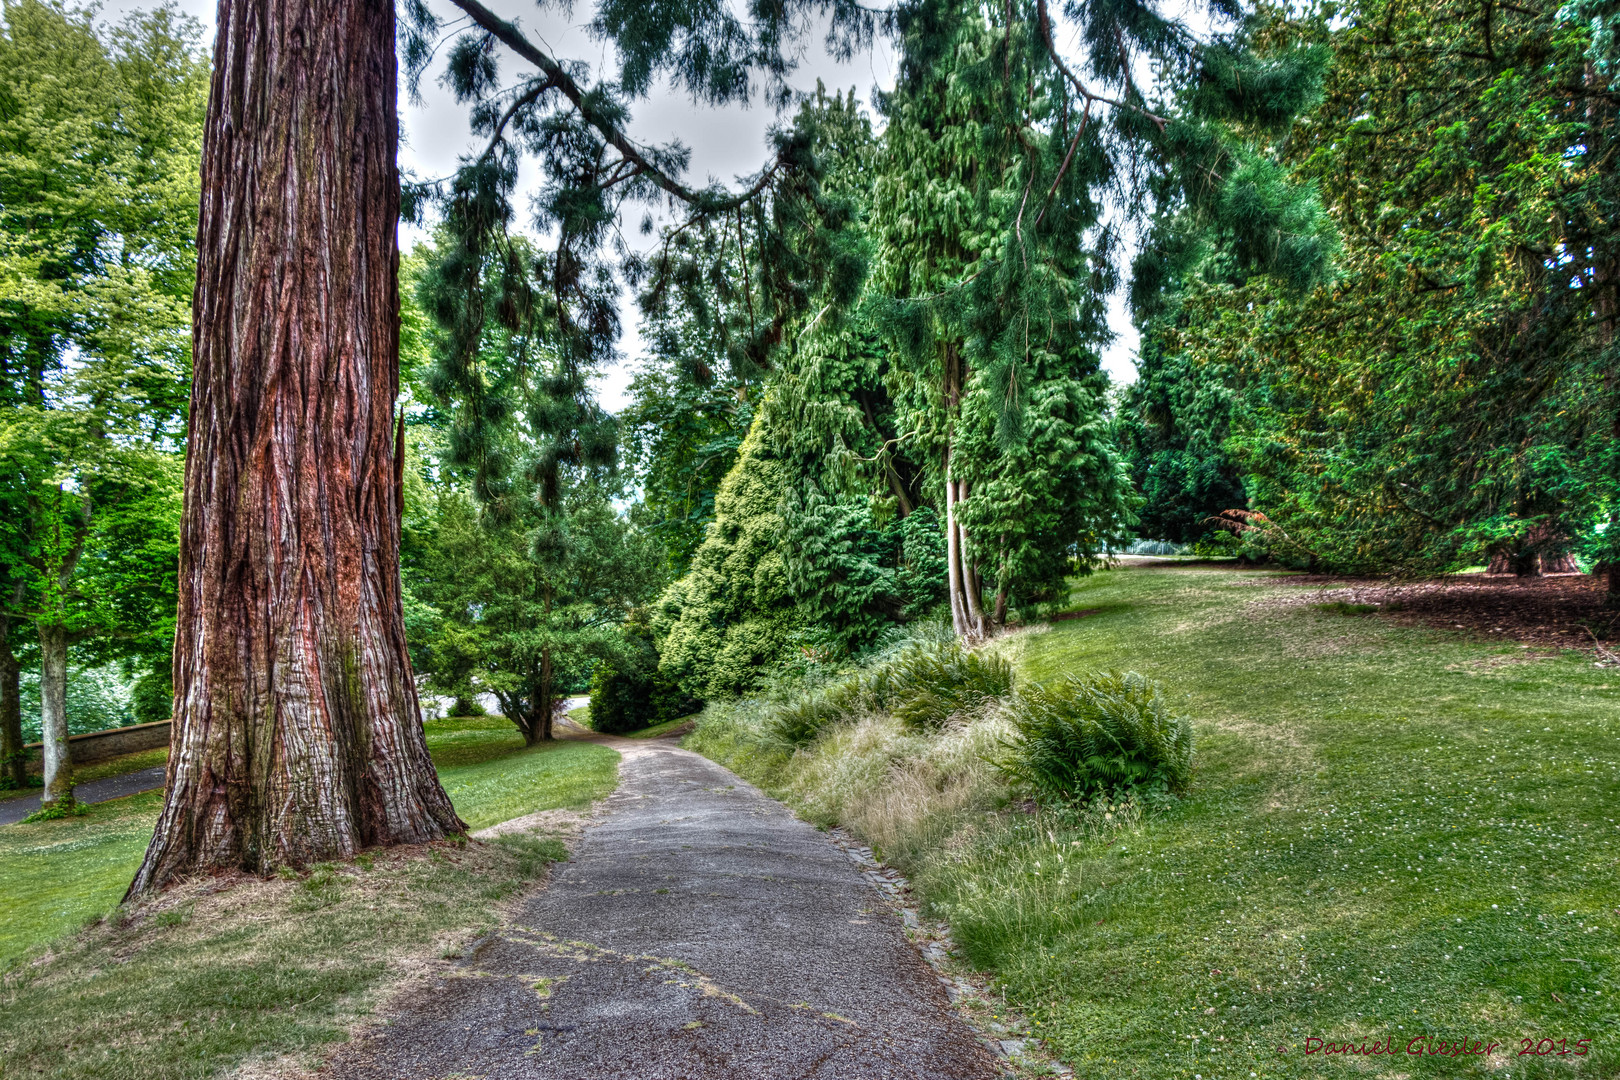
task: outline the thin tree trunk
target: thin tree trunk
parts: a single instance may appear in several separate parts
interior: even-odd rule
[[[553,730],[553,720],[555,709],[554,674],[551,652],[549,648],[543,648],[541,656],[541,693],[539,705],[535,719],[535,741],[550,740],[554,737]]]
[[[537,682],[532,680],[527,685],[527,690],[522,699],[522,714],[517,716],[508,712],[508,719],[513,720],[524,740],[525,748],[537,744],[536,721],[540,706],[540,690]]]
[[[42,805],[73,801],[72,763],[65,703],[67,655],[67,629],[58,623],[43,623],[38,626],[41,653],[39,693],[41,709],[44,790],[41,797]]]
[[[982,585],[977,573],[976,564],[967,559],[968,544],[964,527],[958,521],[959,543],[962,554],[961,561],[965,601],[970,625],[977,636],[988,637],[988,627],[981,600]],[[957,481],[957,504],[967,501],[970,490],[967,481]]]
[[[943,458],[946,516],[948,593],[952,614],[954,632],[960,638],[968,637],[971,631],[962,578],[963,554],[956,514],[956,487],[953,476],[954,462],[954,421],[960,398],[960,390],[957,355],[954,343],[946,342],[945,347],[943,397],[946,413],[945,448]]]
[[[185,874],[226,866],[259,872],[354,854],[365,846],[428,841],[464,831],[428,758],[403,627],[393,413],[398,378],[396,80],[392,0],[221,0],[203,157],[191,401],[174,672],[174,726],[165,805],[131,896]]]
[[[902,520],[913,511],[914,507],[888,454],[883,452],[881,456],[884,471],[888,482],[897,499],[898,515]],[[881,442],[884,438],[884,434],[877,422],[868,395],[862,390],[858,395],[861,401],[869,426]]]
[[[965,637],[970,633],[961,576],[961,553],[958,530],[955,515],[955,484],[950,478],[950,452],[947,447],[946,456],[945,504],[946,512],[948,592],[953,622],[953,630],[958,637]]]
[[[0,776],[10,780],[14,788],[23,788],[28,780],[26,758],[22,734],[20,688],[20,666],[10,639],[11,619],[7,616],[0,616]]]

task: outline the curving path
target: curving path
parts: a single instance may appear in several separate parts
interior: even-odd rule
[[[585,1080],[789,1080],[814,1077],[842,1080],[985,1080],[1002,1075],[992,1058],[950,1009],[941,983],[903,935],[901,924],[845,855],[828,838],[731,773],[670,741],[602,738],[622,754],[620,787],[586,828],[569,863],[556,866],[549,886],[526,901],[514,923],[484,938],[449,970],[395,1001],[385,1026],[338,1051],[322,1075],[355,1080],[562,1078]]]
[[[74,793],[77,800],[83,803],[98,803],[126,797],[152,790],[161,790],[165,785],[166,766],[156,766],[147,769],[77,785]],[[41,804],[39,792],[30,795],[20,796],[0,802],[0,825],[15,824],[38,810]]]

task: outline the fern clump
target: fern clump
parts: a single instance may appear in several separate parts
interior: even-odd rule
[[[825,692],[816,692],[772,707],[767,716],[764,727],[771,740],[793,748],[803,747],[814,741],[827,726],[847,720],[850,714]]]
[[[917,730],[936,729],[952,716],[980,707],[987,702],[1007,695],[1012,689],[1012,669],[1006,658],[986,652],[965,650],[955,641],[909,650],[867,676],[873,697],[881,692],[884,705],[908,727]]]
[[[1170,711],[1157,684],[1135,672],[1111,672],[1083,676],[1069,675],[1053,682],[1021,689],[1009,712],[1016,733],[1002,744],[1002,752],[994,764],[1009,778],[1027,785],[1042,803],[1075,804],[1094,796],[1130,790],[1179,792],[1189,783],[1192,765],[1191,723]]]
[[[763,724],[772,741],[796,748],[807,746],[831,725],[850,722],[864,714],[889,712],[913,730],[938,730],[950,717],[973,710],[1012,691],[1011,664],[1001,656],[963,650],[955,641],[912,646],[894,658],[772,707]]]

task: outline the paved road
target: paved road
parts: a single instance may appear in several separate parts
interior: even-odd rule
[[[99,803],[164,787],[166,766],[157,766],[135,772],[78,785],[74,792],[76,800],[86,803]],[[37,793],[0,802],[0,826],[16,824],[40,808],[40,797]]]
[[[623,754],[620,787],[581,837],[572,862],[556,867],[550,885],[527,901],[513,924],[488,936],[446,972],[396,1001],[386,1027],[340,1049],[322,1075],[337,1080],[425,1080],[450,1076],[560,1080],[791,1080],[810,1077],[844,1080],[989,1080],[1001,1070],[949,1007],[939,980],[903,936],[901,925],[842,852],[823,835],[726,770],[665,740],[602,739]]]

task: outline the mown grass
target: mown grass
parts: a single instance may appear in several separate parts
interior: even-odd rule
[[[49,954],[0,976],[0,1077],[63,1080],[189,1080],[222,1075],[242,1063],[290,1058],[296,1066],[312,1066],[325,1046],[342,1039],[395,980],[414,971],[428,973],[501,921],[503,904],[540,878],[549,862],[567,855],[557,839],[519,834],[488,842],[380,851],[349,864],[313,866],[309,873],[265,881],[239,878],[218,894],[212,881],[180,887],[129,920],[118,918],[55,941]]]
[[[1617,956],[1620,952],[1620,674],[1578,653],[1555,655],[1311,605],[1312,592],[1260,572],[1155,566],[1100,573],[1076,586],[1072,607],[1093,613],[1017,639],[1020,678],[1042,680],[1072,671],[1131,668],[1162,681],[1175,707],[1196,720],[1196,777],[1186,798],[1142,818],[1130,807],[1104,824],[1100,815],[1014,812],[965,753],[919,743],[906,748],[878,717],[836,731],[795,757],[755,742],[736,715],[713,714],[692,741],[824,819],[843,817],[887,840],[884,854],[907,870],[975,964],[995,973],[1008,998],[1079,1074],[1090,1078],[1376,1076],[1620,1076]],[[1498,1045],[1490,1058],[1406,1054],[1411,1039],[1422,1036]],[[1394,1040],[1395,1056],[1307,1055],[1307,1038],[1360,1045]],[[968,727],[939,737],[963,745],[991,738]],[[1552,1053],[1518,1057],[1522,1038]],[[895,803],[897,783],[912,788],[909,805]]]
[[[90,806],[86,816],[33,824],[0,827],[0,969],[31,950],[108,912],[118,903],[138,866],[161,805],[161,793],[153,792]],[[461,816],[475,829],[541,810],[583,805],[610,792],[617,782],[617,754],[603,747],[584,743],[559,742],[527,749],[511,724],[497,716],[430,721],[427,726],[429,747],[448,793]]]

